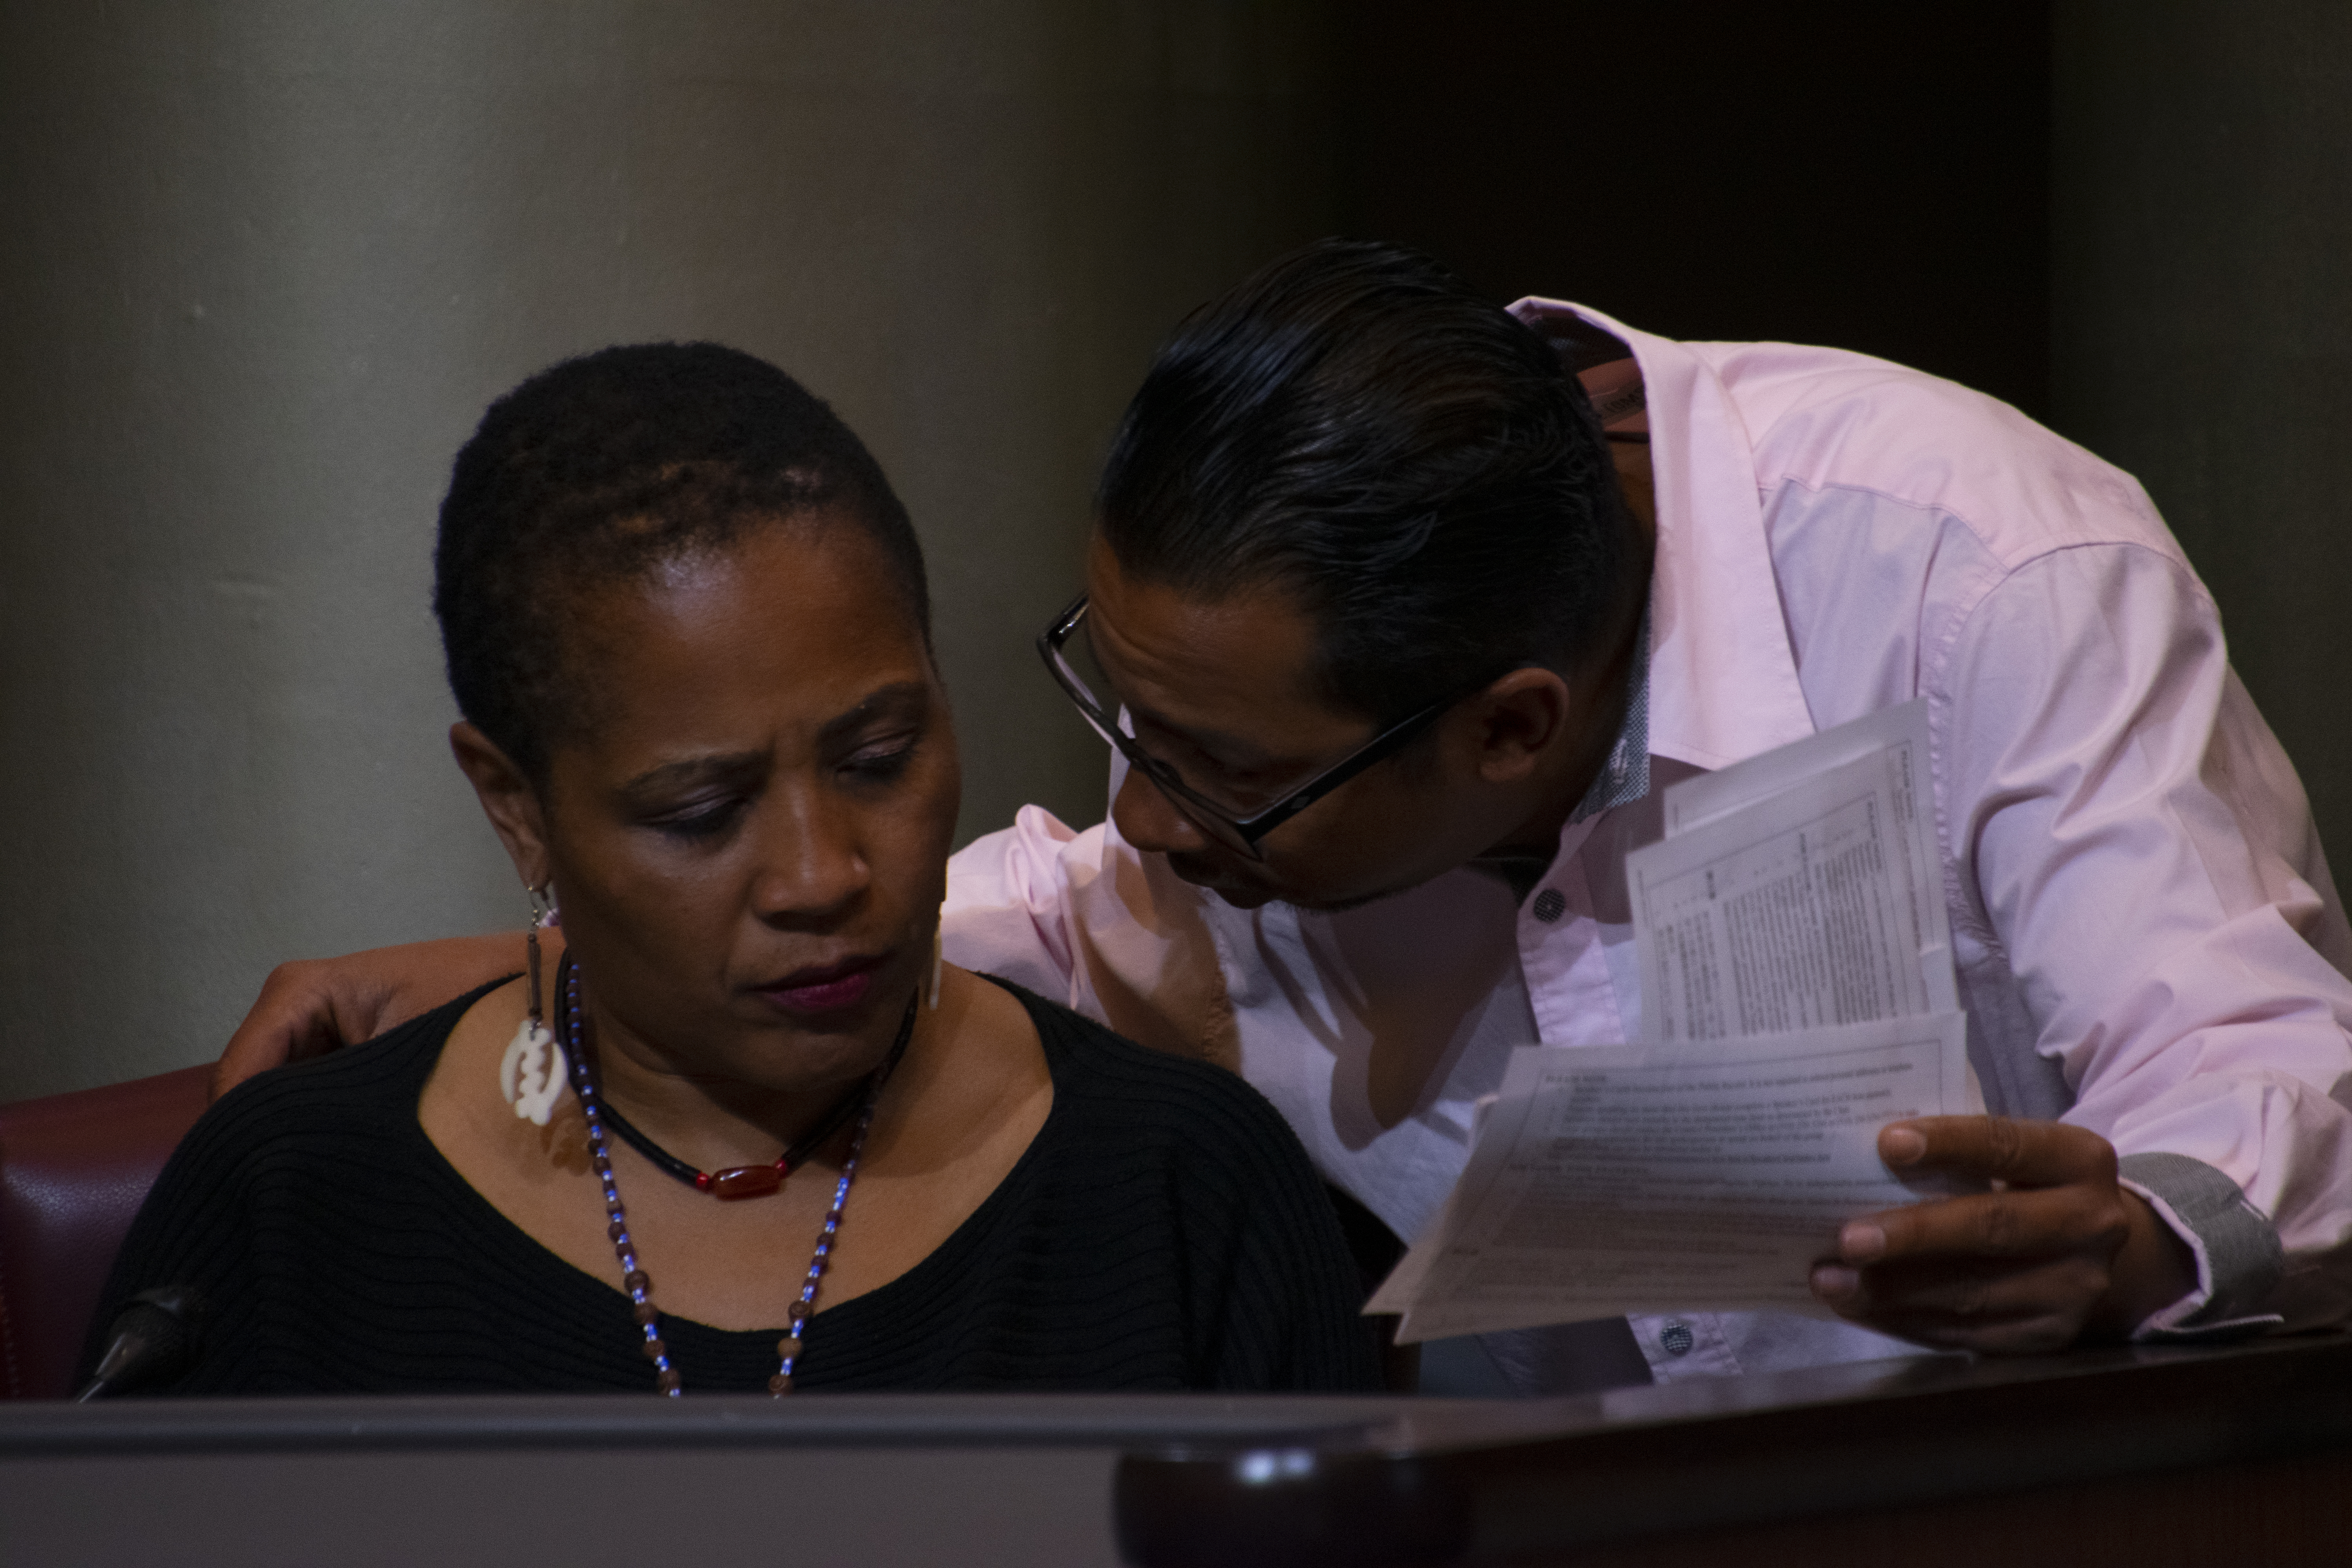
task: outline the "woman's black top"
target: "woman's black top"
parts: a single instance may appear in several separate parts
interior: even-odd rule
[[[1052,1075],[1054,1103],[1034,1140],[994,1192],[930,1255],[898,1279],[811,1319],[795,1386],[811,1390],[1156,1390],[1376,1391],[1381,1384],[1358,1281],[1328,1202],[1292,1131],[1256,1091],[1221,1068],[1147,1050],[1064,1008],[1009,985],[1030,1013]],[[655,1375],[618,1281],[584,1273],[531,1239],[473,1189],[431,1142],[417,1120],[420,1094],[454,1026],[479,991],[358,1047],[260,1076],[214,1105],[177,1149],[131,1229],[102,1298],[84,1368],[127,1298],[159,1284],[194,1284],[210,1305],[198,1360],[170,1393],[653,1391]],[[777,1364],[778,1328],[730,1332],[665,1314],[662,1331],[688,1391],[763,1391]]]

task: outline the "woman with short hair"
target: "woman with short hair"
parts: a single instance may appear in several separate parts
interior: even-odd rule
[[[938,911],[961,787],[955,734],[931,651],[923,562],[905,513],[871,456],[828,407],[772,366],[715,344],[616,347],[554,367],[496,403],[458,458],[440,523],[435,603],[460,711],[451,744],[526,889],[561,916],[541,972],[487,987],[356,1048],[261,1076],[215,1104],[172,1159],[123,1247],[97,1322],[148,1287],[193,1285],[210,1305],[200,1353],[172,1392],[925,1389],[1377,1389],[1358,1281],[1327,1201],[1293,1134],[1255,1092],[1222,1068],[1144,1050],[1055,1004],[939,962]]]

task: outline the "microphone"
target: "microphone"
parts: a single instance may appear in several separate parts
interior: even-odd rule
[[[79,1403],[125,1392],[142,1384],[178,1377],[195,1358],[205,1307],[200,1292],[191,1286],[174,1285],[147,1289],[133,1297],[111,1325],[111,1338],[89,1384],[75,1398]]]

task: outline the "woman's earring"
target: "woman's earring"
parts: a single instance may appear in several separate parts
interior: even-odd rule
[[[943,920],[946,889],[943,885],[941,920],[935,924],[933,959],[928,997],[928,1006],[934,1011],[939,1006],[944,966],[943,947]]]
[[[527,935],[529,1012],[501,1057],[500,1089],[518,1117],[545,1127],[568,1082],[568,1064],[560,1045],[545,1024],[542,1009],[541,930],[560,925],[560,916],[548,884],[527,889],[533,907],[533,918]]]

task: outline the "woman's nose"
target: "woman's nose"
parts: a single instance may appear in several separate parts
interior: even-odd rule
[[[1113,801],[1112,816],[1121,837],[1137,848],[1147,853],[1192,853],[1209,847],[1209,838],[1138,768],[1129,769]]]
[[[856,814],[824,798],[776,799],[776,810],[763,814],[751,894],[755,912],[762,919],[787,923],[823,923],[838,916],[865,892],[873,879],[856,828]]]

